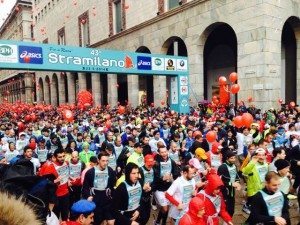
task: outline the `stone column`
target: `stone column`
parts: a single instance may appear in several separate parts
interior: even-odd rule
[[[68,91],[68,103],[70,104],[74,104],[75,102],[76,97],[75,90],[75,84],[76,86],[75,81],[74,74],[70,73],[67,73]]]
[[[25,84],[23,87],[23,82],[21,79],[20,84],[20,93],[21,97],[20,98],[21,102],[25,102]]]
[[[155,107],[162,106],[161,103],[162,100],[165,101],[165,105],[164,105],[165,107],[167,99],[166,97],[167,95],[166,90],[166,77],[164,76],[153,76],[153,80],[154,96],[154,101]]]
[[[117,75],[115,74],[109,74],[107,75],[108,91],[107,95],[108,97],[108,104],[109,104],[113,107],[117,105],[118,97],[117,84]]]
[[[50,84],[44,80],[44,90],[43,88],[44,94],[44,103],[46,104],[50,104],[50,98],[51,94],[49,86],[50,86]]]
[[[92,91],[94,103],[94,106],[97,106],[101,104],[101,89],[100,91],[101,82],[100,77],[101,75],[97,73],[93,73],[91,74],[92,84]]]
[[[65,81],[64,77],[61,76],[66,76],[65,73],[64,75],[60,75],[60,77],[58,79],[58,86],[59,94],[58,92],[59,96],[59,105],[67,103],[66,102],[65,86]]]
[[[296,102],[299,106],[300,102],[300,65],[299,67],[300,63],[300,27],[298,27],[294,29],[295,34],[296,38],[297,52],[297,59],[296,63],[297,67],[296,73],[297,91],[296,89],[297,97]]]
[[[59,85],[55,82],[51,82],[51,105],[56,106],[57,106],[58,102],[57,101],[57,94],[58,96],[57,89],[57,85]]]
[[[84,90],[88,89],[87,88],[86,78],[86,74],[84,73],[78,73],[79,90],[79,91]]]
[[[33,87],[32,82],[33,74],[27,73],[25,75],[24,73],[25,89],[25,99],[26,103],[32,103],[32,93]]]
[[[130,104],[131,102],[132,107],[136,107],[140,104],[139,99],[139,76],[137,75],[129,75],[127,76],[128,86],[128,100]]]

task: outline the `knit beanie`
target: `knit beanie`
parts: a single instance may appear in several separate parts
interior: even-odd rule
[[[279,171],[285,168],[290,166],[290,164],[287,160],[281,159],[279,159],[274,162],[276,163],[274,163],[277,169],[277,171]]]

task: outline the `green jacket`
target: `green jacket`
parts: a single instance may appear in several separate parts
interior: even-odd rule
[[[144,158],[143,154],[139,154],[134,151],[129,157],[127,160],[127,165],[130,161],[131,162],[139,166],[140,167],[142,167],[144,164]]]
[[[243,174],[246,178],[247,186],[247,196],[250,197],[254,195],[264,187],[265,183],[265,176],[268,171],[268,164],[266,163],[262,164],[258,163],[254,163],[253,161],[250,161],[247,166],[245,166],[242,170]]]
[[[94,152],[90,151],[86,152],[85,151],[81,151],[79,154],[79,157],[80,161],[85,163],[86,164],[90,162],[90,160],[91,156],[96,156]]]

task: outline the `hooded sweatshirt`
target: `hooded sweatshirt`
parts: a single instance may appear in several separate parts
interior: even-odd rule
[[[128,163],[125,168],[125,181],[120,184],[116,189],[114,193],[113,200],[113,214],[116,219],[117,223],[124,225],[130,225],[132,221],[130,220],[132,215],[135,211],[140,211],[140,207],[142,191],[142,187],[138,180],[135,184],[130,181],[130,174],[135,165],[134,163]],[[136,202],[132,200],[139,200],[139,202]],[[129,217],[128,214],[132,214]],[[130,202],[132,203],[130,206]],[[131,195],[131,200],[130,198]]]
[[[202,198],[195,197],[190,201],[189,205],[189,209],[187,213],[183,215],[183,217],[179,220],[179,224],[177,225],[204,225],[206,224],[203,219],[203,218],[198,217],[197,215],[200,210],[205,207],[204,202],[200,199]]]
[[[220,177],[216,174],[211,173],[207,175],[207,179],[208,183],[204,190],[201,191],[196,195],[204,201],[205,209],[204,219],[206,224],[211,225],[218,225],[219,223],[219,216],[227,223],[232,221],[231,217],[226,210],[226,206],[222,195],[221,192],[217,195],[213,195],[214,190],[215,190],[221,186],[223,186],[223,183]]]

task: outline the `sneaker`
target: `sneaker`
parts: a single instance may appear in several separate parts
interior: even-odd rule
[[[156,205],[152,205],[152,210],[156,211],[157,210],[157,206]]]
[[[243,206],[242,211],[247,214],[249,215],[251,212],[248,206],[246,204],[244,205]]]
[[[297,196],[292,194],[288,194],[287,198],[290,200],[294,200],[297,199]]]

